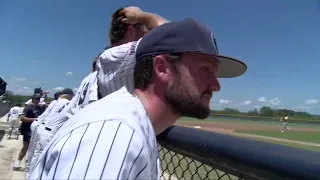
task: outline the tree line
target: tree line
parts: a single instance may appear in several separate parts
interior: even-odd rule
[[[225,108],[222,110],[211,110],[212,113],[215,114],[235,115],[252,116],[272,117],[279,118],[282,116],[287,115],[291,118],[300,119],[313,119],[320,120],[320,115],[313,115],[307,112],[290,110],[291,109],[274,109],[270,107],[266,106],[264,106],[260,108],[256,108],[247,112],[242,112],[239,110],[235,108]],[[31,97],[31,95],[22,95],[14,94],[10,91],[7,91],[6,100],[11,102],[10,103],[10,107],[14,106],[15,104],[19,104],[24,105],[24,102],[28,101]],[[46,103],[48,104],[54,99],[49,97],[46,99]]]
[[[266,106],[264,106],[260,108],[256,108],[247,112],[242,112],[239,110],[235,108],[225,108],[222,110],[214,110],[210,111],[214,114],[218,114],[235,115],[251,116],[255,116],[270,117],[279,118],[285,115],[287,115],[292,118],[297,119],[307,119],[320,120],[320,115],[313,115],[307,112],[290,110],[291,109],[274,109],[270,107]]]
[[[6,91],[6,95],[4,100],[9,102],[10,106],[11,107],[12,107],[17,104],[20,104],[21,106],[25,105],[23,104],[30,99],[31,99],[32,94],[28,95],[22,95],[14,94],[14,93],[10,91]],[[48,104],[54,99],[49,97],[46,99],[46,103]]]

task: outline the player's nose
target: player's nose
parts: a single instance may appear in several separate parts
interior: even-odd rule
[[[215,92],[220,91],[221,87],[219,81],[215,76],[214,79],[213,77],[209,83],[210,89],[212,91],[217,91]]]

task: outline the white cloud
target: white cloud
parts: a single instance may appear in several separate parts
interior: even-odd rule
[[[267,101],[265,97],[259,97],[258,100],[260,102],[266,102]]]
[[[259,109],[260,107],[261,106],[255,105],[254,108]]]
[[[230,100],[222,99],[220,99],[219,102],[219,104],[229,104],[230,102]]]
[[[295,107],[294,109],[302,111],[300,110],[309,110],[310,108],[311,107],[307,106],[302,105],[302,106]]]
[[[26,78],[19,77],[15,79],[18,81],[24,81],[25,79]]]
[[[73,91],[76,92],[77,92],[78,88],[73,88]]]
[[[33,90],[29,87],[25,87],[27,86],[23,87],[23,91],[24,90],[29,93],[33,92],[31,91]]]
[[[35,84],[39,84],[40,82],[39,81],[35,81]]]
[[[53,90],[58,91],[60,91],[64,89],[64,87],[56,87],[54,88],[53,89]]]
[[[251,101],[249,100],[247,100],[242,103],[240,104],[247,105],[251,104]]]
[[[69,76],[73,74],[72,72],[66,72],[66,75]]]
[[[315,99],[309,99],[304,102],[304,103],[308,105],[317,104],[319,101]]]
[[[281,103],[279,99],[277,98],[279,97],[276,97],[272,99],[269,101],[270,104],[275,106],[280,104]]]
[[[276,97],[270,100],[268,100],[264,97],[259,97],[257,100],[262,103],[265,103],[267,105],[277,106],[277,105],[281,104],[281,102],[278,97]]]

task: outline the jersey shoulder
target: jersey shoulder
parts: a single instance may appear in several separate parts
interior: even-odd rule
[[[127,93],[121,89],[99,100],[88,105],[69,119],[63,127],[65,132],[72,131],[84,125],[100,121],[119,121],[126,124],[129,127],[138,132],[139,132],[143,131],[145,124],[141,120],[147,118],[144,110],[142,105],[138,99]]]

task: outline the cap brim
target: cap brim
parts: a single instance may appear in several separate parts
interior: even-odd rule
[[[219,78],[232,78],[240,76],[246,72],[247,70],[247,65],[241,61],[233,58],[217,55],[219,56],[213,56],[220,62],[218,71],[215,75]]]

